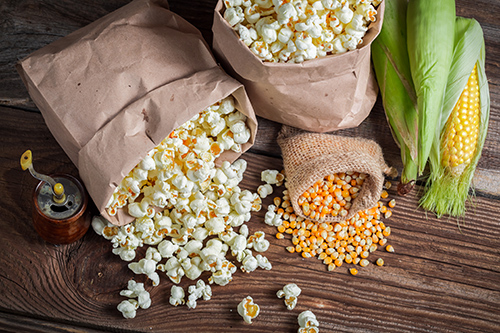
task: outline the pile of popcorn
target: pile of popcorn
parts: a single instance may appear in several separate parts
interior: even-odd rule
[[[145,245],[150,245],[144,258],[129,264],[129,268],[136,274],[146,274],[154,286],[160,283],[160,273],[165,273],[174,284],[178,284],[184,276],[191,280],[197,280],[203,272],[211,272],[208,282],[223,286],[230,282],[238,267],[226,257],[230,254],[241,264],[239,269],[248,273],[260,268],[268,270],[272,268],[271,263],[261,253],[268,249],[269,243],[261,230],[251,234],[245,222],[249,221],[252,212],[261,210],[262,201],[259,195],[238,187],[248,163],[241,159],[233,163],[223,162],[221,167],[216,167],[214,160],[226,150],[241,152],[241,145],[249,141],[250,131],[246,124],[246,116],[236,109],[234,99],[230,96],[204,110],[174,131],[145,157],[118,186],[107,206],[110,215],[115,215],[118,209],[128,209],[128,213],[134,217],[135,221],[125,226],[118,227],[99,216],[93,219],[92,226],[96,233],[111,241],[114,254],[119,255],[123,261],[135,260],[137,249]],[[197,298],[209,299],[211,294],[201,279],[193,288],[187,304],[191,308],[195,307]],[[129,316],[142,304],[132,299],[120,306]],[[184,292],[173,287],[171,303],[176,305],[184,304]],[[125,295],[136,295],[134,286]]]
[[[263,61],[276,62],[293,62],[297,63],[331,54],[338,54],[355,49],[361,43],[370,23],[376,21],[377,10],[375,8],[380,4],[382,0],[224,0],[225,7],[224,18],[237,33],[242,41]]]

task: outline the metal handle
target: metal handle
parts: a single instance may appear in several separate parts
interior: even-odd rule
[[[48,183],[51,187],[54,196],[53,199],[56,203],[60,204],[64,202],[66,198],[63,185],[61,183],[57,183],[52,177],[36,172],[33,167],[32,160],[32,153],[29,149],[22,154],[20,161],[21,166],[23,170],[28,169],[31,175],[35,178]]]

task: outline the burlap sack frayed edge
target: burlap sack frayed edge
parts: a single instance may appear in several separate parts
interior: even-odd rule
[[[298,203],[299,197],[317,181],[323,179],[326,175],[350,171],[364,173],[368,175],[357,198],[353,202],[346,217],[327,215],[323,221],[330,222],[338,222],[349,219],[359,212],[374,207],[377,203],[380,197],[385,178],[384,174],[394,178],[397,174],[397,170],[387,165],[384,160],[381,148],[378,144],[371,140],[360,138],[343,137],[329,134],[312,133],[284,125],[278,136],[278,143],[281,147],[287,181],[287,186],[291,202],[296,215],[307,219]],[[334,139],[339,144],[348,142],[348,147],[354,143],[366,146],[367,150],[359,151],[351,151],[335,146],[317,152],[315,157],[308,148],[311,143]],[[302,143],[303,147],[299,153],[294,146],[298,143]],[[292,154],[303,156],[297,160]],[[357,164],[353,168],[353,161]],[[307,157],[308,153],[313,156]]]

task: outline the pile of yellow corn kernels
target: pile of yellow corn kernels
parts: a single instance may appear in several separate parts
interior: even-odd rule
[[[326,213],[333,211],[336,217],[338,210],[345,216],[350,206],[348,204],[356,197],[365,175],[347,172],[328,176],[316,183],[299,198],[299,205],[304,209],[305,204],[310,205],[305,215],[316,217],[315,219],[306,219],[295,214],[287,190],[283,190],[283,197],[274,197],[273,204],[269,205],[265,220],[266,224],[277,226],[276,238],[284,239],[289,235],[292,245],[286,247],[287,251],[300,253],[304,258],[316,257],[328,266],[328,270],[331,271],[345,263],[366,267],[370,262],[367,258],[379,248],[384,247],[389,252],[394,252],[394,248],[387,244],[387,238],[391,233],[391,228],[383,223],[382,218],[388,219],[392,214],[391,208],[395,208],[396,200],[388,200],[388,190],[391,186],[391,182],[387,181],[381,194],[380,200],[375,207],[356,213],[352,218],[339,222],[328,222],[322,221]],[[380,257],[375,263],[381,267],[385,262]],[[324,181],[338,184],[336,185],[322,187]],[[357,268],[351,268],[350,271],[353,275],[357,274]],[[310,201],[321,198],[316,204]],[[337,210],[331,210],[334,205],[338,205]],[[350,182],[356,179],[355,184]]]

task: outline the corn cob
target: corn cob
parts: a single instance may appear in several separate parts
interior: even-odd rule
[[[460,17],[456,20],[455,43],[453,60],[449,75],[441,117],[439,123],[441,134],[435,138],[430,158],[431,173],[428,182],[427,190],[421,200],[421,207],[433,211],[439,216],[446,214],[459,217],[465,213],[465,204],[469,195],[469,190],[475,169],[479,160],[487,131],[489,112],[489,91],[484,67],[485,53],[484,41],[481,27],[477,21]]]
[[[478,138],[480,109],[479,105],[479,88],[477,76],[477,65],[475,65],[466,85],[445,126],[443,134],[441,138],[441,147],[442,157],[441,162],[443,167],[448,167],[448,171],[454,176],[460,176],[470,163],[475,152]]]
[[[406,23],[407,0],[394,0],[386,2],[384,14],[384,22],[380,33],[373,43],[371,49],[374,68],[379,87],[386,116],[390,125],[393,136],[400,148],[403,167],[400,184],[398,186],[398,194],[407,194],[413,186],[417,177],[417,167],[415,162],[417,158],[417,143],[418,119],[416,109],[416,96],[410,71],[409,57],[406,46],[406,36],[407,32]]]
[[[438,121],[440,117],[447,80],[453,54],[455,23],[455,0],[410,0],[408,4],[407,19],[407,43],[411,73],[417,96],[418,112],[418,157],[417,162],[419,174],[423,174],[436,133]]]

